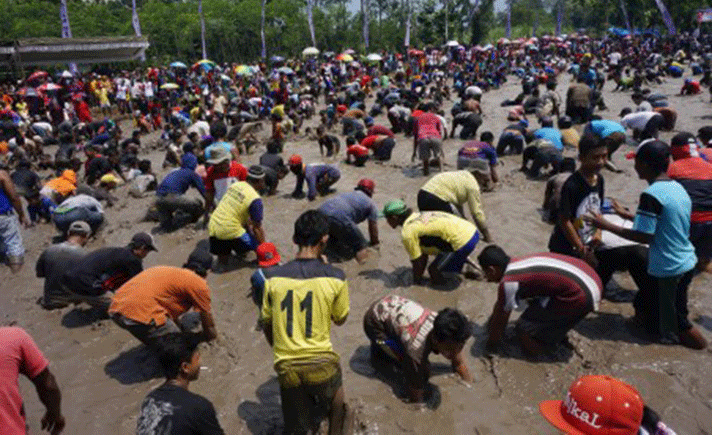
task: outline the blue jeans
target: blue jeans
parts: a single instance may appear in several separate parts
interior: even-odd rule
[[[12,210],[5,214],[0,214],[0,253],[4,254],[10,264],[22,264],[25,252],[20,231],[20,224],[16,214]]]

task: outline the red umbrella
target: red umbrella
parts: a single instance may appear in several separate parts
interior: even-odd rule
[[[422,50],[412,49],[408,51],[408,54],[411,56],[424,56],[425,54]]]
[[[44,71],[37,71],[33,73],[27,78],[27,81],[31,81],[36,80],[47,77],[48,75],[48,73]]]
[[[62,89],[62,86],[52,83],[45,83],[37,88],[38,90],[42,92],[53,91],[57,90]]]

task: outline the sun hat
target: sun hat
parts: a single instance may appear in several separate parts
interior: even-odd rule
[[[570,387],[564,400],[552,400],[544,401],[539,404],[540,413],[556,428],[570,435],[637,435],[642,422],[643,416],[644,403],[637,390],[631,386],[617,379],[608,376],[596,375],[588,375],[577,379]]]
[[[275,245],[268,242],[266,242],[259,245],[256,250],[256,254],[258,259],[258,265],[261,267],[269,267],[278,264],[281,260],[280,254],[279,254]]]
[[[356,189],[360,189],[370,196],[372,196],[375,189],[375,183],[372,179],[364,178],[359,181],[356,187]]]
[[[210,149],[208,157],[206,161],[208,164],[215,165],[222,163],[222,162],[230,160],[231,156],[227,149],[223,147],[215,147]]]
[[[265,172],[263,168],[259,165],[251,165],[248,170],[247,178],[258,180],[263,179],[265,176]]]
[[[407,206],[402,200],[396,199],[398,200],[393,200],[386,203],[383,209],[383,215],[387,217],[390,216],[396,216],[404,214],[407,210]]]

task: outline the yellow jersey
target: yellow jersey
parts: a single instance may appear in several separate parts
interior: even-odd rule
[[[404,222],[401,234],[404,246],[411,260],[415,260],[424,255],[434,255],[444,252],[454,252],[466,245],[476,233],[477,227],[472,223],[449,213],[434,211],[429,212],[413,213]]]
[[[227,190],[211,215],[208,227],[210,236],[222,240],[227,240],[239,238],[246,232],[245,226],[249,220],[249,209],[252,202],[261,198],[256,190],[247,182],[241,181],[232,184]]]
[[[460,170],[440,173],[432,177],[421,189],[426,191],[447,202],[458,206],[467,204],[471,214],[478,222],[485,223],[485,215],[482,208],[479,184],[473,175],[468,170]]]
[[[349,298],[348,285],[343,271],[316,259],[296,259],[284,265],[264,269],[265,283],[260,319],[262,324],[272,328],[274,360],[275,364],[285,360],[310,358],[326,353],[335,355],[330,338],[331,324],[332,320],[339,323],[345,320],[349,312]]]

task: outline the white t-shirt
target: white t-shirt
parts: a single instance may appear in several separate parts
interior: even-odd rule
[[[636,112],[627,115],[621,119],[620,123],[625,127],[630,129],[637,130],[644,130],[647,123],[651,118],[657,114],[656,112]]]

